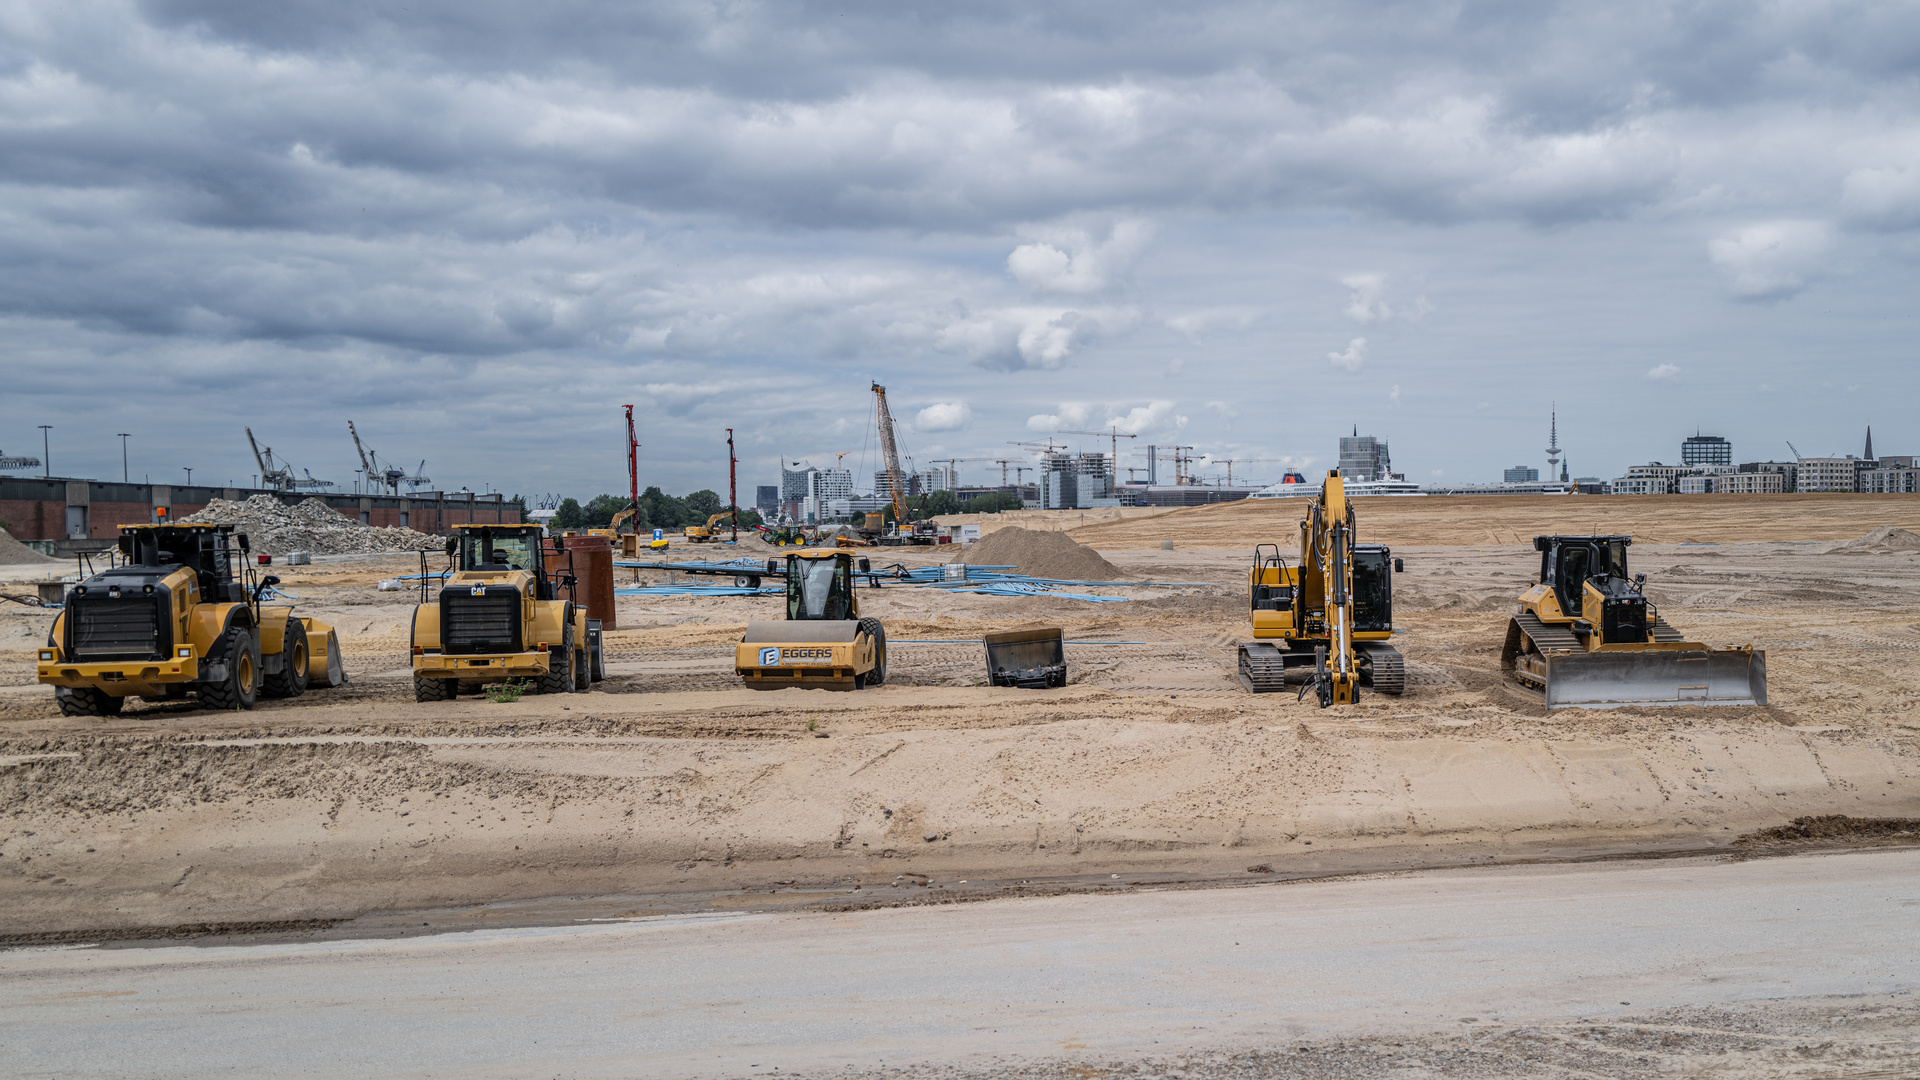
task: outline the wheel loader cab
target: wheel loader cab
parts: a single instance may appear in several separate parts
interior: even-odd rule
[[[457,546],[457,564],[461,572],[491,572],[505,570],[524,570],[534,576],[537,601],[557,599],[557,581],[547,572],[541,552],[544,531],[539,527],[488,526],[463,530],[453,541]]]

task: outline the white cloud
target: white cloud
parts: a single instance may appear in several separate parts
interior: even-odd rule
[[[1091,412],[1091,406],[1085,403],[1063,402],[1058,407],[1058,411],[1053,414],[1041,414],[1030,416],[1026,425],[1029,431],[1040,432],[1048,432],[1066,429],[1080,429],[1085,427]]]
[[[1394,384],[1389,394],[1389,401],[1397,405],[1401,399],[1401,388],[1399,384]]]
[[[1672,381],[1677,379],[1681,373],[1681,368],[1677,365],[1670,363],[1662,363],[1649,369],[1645,374],[1645,378],[1656,381]]]
[[[1074,352],[1108,333],[1128,330],[1138,322],[1138,311],[1129,307],[1106,307],[1078,309],[1010,307],[969,315],[938,329],[933,336],[937,348],[966,354],[978,366],[1005,371],[1032,369],[1049,370],[1061,368]]]
[[[1342,352],[1326,354],[1332,365],[1344,368],[1351,372],[1358,372],[1366,361],[1367,343],[1365,337],[1356,337],[1350,341],[1346,349]]]
[[[1840,203],[1843,215],[1854,224],[1902,229],[1920,226],[1920,168],[1863,168],[1851,172],[1844,181]]]
[[[1175,403],[1170,401],[1154,401],[1146,406],[1133,408],[1123,416],[1110,416],[1102,427],[1117,427],[1120,434],[1141,434],[1150,429],[1159,427],[1174,416]]]
[[[964,400],[950,403],[936,403],[920,410],[915,417],[914,426],[917,431],[930,433],[957,430],[967,425],[972,418],[972,411]]]
[[[1092,294],[1106,289],[1132,266],[1151,239],[1152,229],[1141,221],[1123,221],[1114,226],[1106,240],[1096,243],[1082,230],[1063,230],[1054,232],[1045,240],[1018,246],[1007,258],[1008,271],[1022,284],[1039,291],[1078,294]]]
[[[1709,242],[1710,259],[1729,279],[1729,292],[1735,300],[1761,302],[1786,299],[1802,291],[1816,273],[1829,244],[1829,230],[1823,223],[1811,221],[1777,221],[1752,225]]]
[[[1352,290],[1344,313],[1351,319],[1362,324],[1390,319],[1394,314],[1384,298],[1386,275],[1371,273],[1350,275],[1341,279],[1343,285]]]

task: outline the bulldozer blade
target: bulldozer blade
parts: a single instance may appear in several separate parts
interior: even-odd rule
[[[1545,700],[1546,707],[1610,708],[1633,705],[1766,705],[1765,652],[1740,649],[1694,651],[1688,650],[1603,651],[1545,656],[1546,675]]]

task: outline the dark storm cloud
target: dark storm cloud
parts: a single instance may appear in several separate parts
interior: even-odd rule
[[[810,364],[850,374],[872,363],[923,365],[944,433],[1058,411],[1085,395],[966,403],[967,378],[1036,379],[1098,353],[1117,383],[1153,378],[1209,324],[1208,345],[1253,357],[1279,347],[1276,328],[1312,327],[1291,354],[1353,374],[1390,362],[1407,319],[1369,328],[1362,361],[1341,280],[1388,278],[1393,258],[1323,251],[1324,313],[1276,318],[1271,295],[1205,296],[1192,244],[1210,221],[1263,222],[1247,235],[1341,227],[1362,252],[1426,230],[1566,232],[1619,221],[1686,248],[1688,273],[1749,309],[1783,310],[1870,237],[1920,225],[1920,141],[1915,134],[1920,8],[1870,4],[1646,4],[682,3],[97,3],[0,7],[0,310],[34,348],[106,373],[137,355],[226,357],[240,382],[306,355],[336,374],[322,400],[353,401],[359,379],[454,378],[469,396],[521,394],[500,364],[560,367],[613,387],[628,373],[656,390],[662,417],[686,418],[731,395],[742,414],[796,430],[832,375],[814,373],[773,391],[766,373]],[[1212,261],[1253,259],[1251,240],[1208,241]],[[1144,396],[1110,411],[1174,422]]]

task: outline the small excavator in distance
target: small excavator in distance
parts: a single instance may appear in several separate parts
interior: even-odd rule
[[[787,619],[751,621],[736,649],[736,671],[749,689],[776,689],[793,686],[855,691],[883,684],[886,675],[887,653],[884,627],[878,619],[859,616],[853,555],[845,550],[811,549],[785,555]],[[768,574],[778,574],[779,559],[768,559]],[[868,558],[857,560],[862,573],[871,569]]]
[[[410,645],[416,701],[451,700],[464,684],[484,684],[531,678],[541,693],[585,691],[591,687],[593,669],[587,612],[560,594],[574,585],[573,575],[553,572],[547,567],[544,529],[536,524],[456,525],[445,550],[452,564],[436,600],[415,607]]]
[[[38,656],[38,682],[51,685],[64,716],[118,715],[129,695],[151,700],[179,700],[192,691],[204,708],[251,709],[259,696],[295,698],[311,688],[340,686],[347,681],[334,628],[313,619],[293,616],[291,607],[265,605],[280,578],[270,575],[255,581],[251,568],[236,576],[232,560],[249,552],[248,538],[227,524],[121,526],[119,549],[126,562],[94,575],[72,589]]]
[[[1404,659],[1388,642],[1392,634],[1392,574],[1405,566],[1385,545],[1356,544],[1356,518],[1338,470],[1331,470],[1301,525],[1299,565],[1288,567],[1276,544],[1258,544],[1249,578],[1252,641],[1239,645],[1238,668],[1241,683],[1256,694],[1284,690],[1289,682],[1300,684],[1299,697],[1312,690],[1321,707],[1356,702],[1362,684],[1380,693],[1400,695],[1405,687]]]
[[[1502,670],[1526,691],[1537,694],[1546,707],[1612,708],[1627,705],[1766,705],[1765,653],[1749,645],[1718,649],[1693,641],[1664,621],[1644,593],[1645,574],[1628,576],[1627,550],[1633,540],[1627,535],[1542,535],[1533,542],[1542,557],[1539,582],[1519,597],[1516,613],[1510,618],[1501,657]]]

